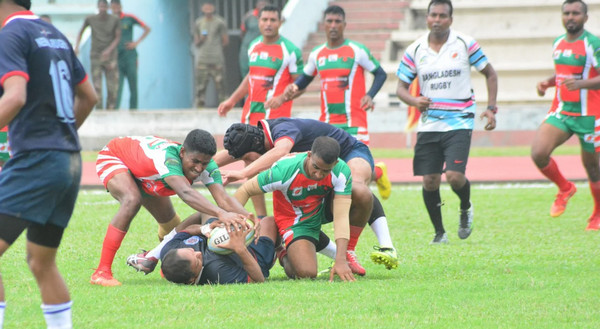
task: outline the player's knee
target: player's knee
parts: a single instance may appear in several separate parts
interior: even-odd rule
[[[45,259],[40,257],[29,254],[27,256],[27,263],[33,275],[37,278],[41,277],[46,273],[54,266],[56,266],[54,260]]]
[[[372,201],[373,195],[371,191],[367,185],[363,184],[356,184],[352,186],[352,193],[351,197],[352,197],[353,204],[355,203],[358,205],[371,205],[373,201],[373,199]]]
[[[315,269],[301,268],[303,269],[296,269],[296,278],[299,279],[312,279],[316,278],[317,274],[317,270]]]

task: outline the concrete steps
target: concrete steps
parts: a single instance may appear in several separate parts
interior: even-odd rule
[[[561,10],[562,0],[530,0],[526,1],[508,0],[499,1],[493,0],[453,0],[454,7],[452,28],[475,38],[479,43],[497,72],[499,77],[498,103],[500,107],[511,104],[522,104],[526,106],[549,106],[553,92],[549,92],[545,97],[538,97],[535,89],[536,83],[553,75],[552,44],[555,38],[564,33],[561,18]],[[390,95],[390,100],[394,100],[397,81],[395,73],[405,48],[416,39],[427,32],[425,21],[427,6],[430,0],[413,0],[409,7],[405,8],[405,19],[398,30],[392,32],[388,46],[382,60],[384,68],[389,74],[388,80],[381,91]],[[600,32],[600,19],[595,18],[600,11],[600,0],[587,0],[589,18],[585,28],[594,33]],[[480,104],[485,104],[488,96],[483,75],[474,73],[472,79],[476,97]]]

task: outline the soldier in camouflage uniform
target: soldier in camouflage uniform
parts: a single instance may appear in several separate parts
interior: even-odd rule
[[[214,3],[208,2],[202,6],[202,11],[204,16],[196,20],[194,34],[194,43],[198,48],[196,64],[196,107],[204,107],[206,90],[210,77],[214,80],[218,95],[218,102],[225,100],[224,71],[224,58],[223,49],[229,42],[226,25],[223,18],[214,14],[215,8]]]
[[[106,80],[107,89],[106,96],[106,109],[112,110],[116,109],[116,102],[119,83],[119,77],[117,61],[117,47],[121,35],[121,31],[118,17],[108,14],[108,4],[107,0],[98,0],[98,7],[99,13],[86,18],[77,38],[74,52],[79,53],[79,47],[81,38],[86,28],[90,25],[92,32],[92,38],[90,55],[92,80],[95,89],[98,96],[102,99],[102,74],[104,73]],[[102,109],[102,101],[99,101],[97,108]]]

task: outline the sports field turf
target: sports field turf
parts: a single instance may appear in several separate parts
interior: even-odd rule
[[[157,272],[145,276],[134,271],[125,264],[126,257],[140,248],[151,248],[156,242],[157,225],[144,209],[137,216],[116,257],[113,271],[124,286],[111,288],[92,286],[88,281],[99,259],[101,244],[108,223],[118,206],[106,192],[97,190],[82,191],[71,224],[66,232],[58,257],[59,266],[68,284],[74,301],[73,316],[75,328],[600,328],[600,311],[598,305],[600,268],[599,253],[600,232],[583,231],[593,203],[586,183],[578,183],[579,191],[571,200],[564,215],[558,218],[549,218],[548,211],[556,190],[548,184],[534,185],[473,185],[472,198],[475,209],[475,227],[470,239],[460,241],[456,234],[458,222],[458,200],[445,184],[442,192],[444,221],[451,244],[443,246],[430,246],[433,230],[424,210],[419,186],[395,186],[392,197],[384,203],[392,233],[401,261],[400,268],[390,271],[371,263],[368,257],[376,239],[368,227],[359,242],[357,252],[368,273],[353,283],[329,282],[324,278],[311,281],[288,281],[279,265],[275,266],[268,281],[263,284],[216,286],[177,286],[162,280]],[[1,266],[7,301],[4,329],[44,328],[38,289],[25,263],[24,236],[4,255]],[[172,198],[182,218],[193,212],[177,198]],[[320,269],[326,268],[330,262],[320,256]]]

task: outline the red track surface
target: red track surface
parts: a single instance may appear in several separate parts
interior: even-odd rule
[[[471,182],[500,182],[523,181],[546,181],[545,177],[539,172],[529,157],[474,157],[469,159],[467,167],[467,176]],[[376,161],[384,161],[388,168],[388,173],[390,180],[394,183],[417,183],[421,181],[421,177],[415,177],[412,173],[412,159],[376,159]],[[555,156],[554,158],[558,164],[561,171],[568,180],[586,180],[587,177],[579,156],[572,155],[570,156]],[[82,185],[88,187],[97,186],[101,188],[102,184],[95,173],[95,163],[83,163]],[[242,163],[238,162],[224,167],[223,170],[234,170],[242,167]]]

